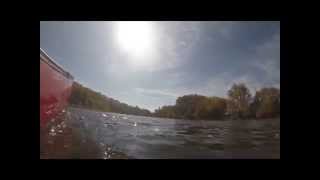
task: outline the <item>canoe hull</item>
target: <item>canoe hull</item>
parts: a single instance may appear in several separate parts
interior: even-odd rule
[[[72,86],[73,82],[73,78],[70,74],[65,71],[40,49],[40,126],[42,127],[46,125],[50,119],[54,118],[56,115],[64,110],[68,104],[68,101],[71,94]]]

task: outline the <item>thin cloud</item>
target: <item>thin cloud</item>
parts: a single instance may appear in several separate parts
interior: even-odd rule
[[[139,93],[146,94],[154,96],[159,96],[157,95],[165,96],[174,97],[178,97],[178,94],[166,91],[166,90],[149,89],[142,88],[135,88],[135,91]]]

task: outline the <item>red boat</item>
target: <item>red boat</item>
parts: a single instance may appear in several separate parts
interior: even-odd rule
[[[73,83],[73,76],[65,70],[59,65],[51,58],[40,48],[40,127],[44,127],[52,117],[53,118],[58,114],[64,110],[68,104],[68,100],[71,94],[72,87]]]

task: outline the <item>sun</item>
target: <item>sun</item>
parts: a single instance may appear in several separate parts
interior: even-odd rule
[[[121,22],[117,22],[116,25],[116,36],[117,42],[120,48],[126,52],[131,58],[141,62],[146,61],[147,57],[150,55],[152,48],[154,45],[154,33],[151,22],[141,21],[123,21]]]

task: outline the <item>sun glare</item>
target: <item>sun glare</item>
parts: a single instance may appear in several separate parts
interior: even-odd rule
[[[148,56],[151,52],[151,50],[154,44],[153,40],[154,34],[151,23],[150,22],[138,21],[124,21],[120,22],[117,22],[116,27],[116,38],[119,45],[121,49],[125,51],[129,54],[131,58],[141,62],[146,61]]]

